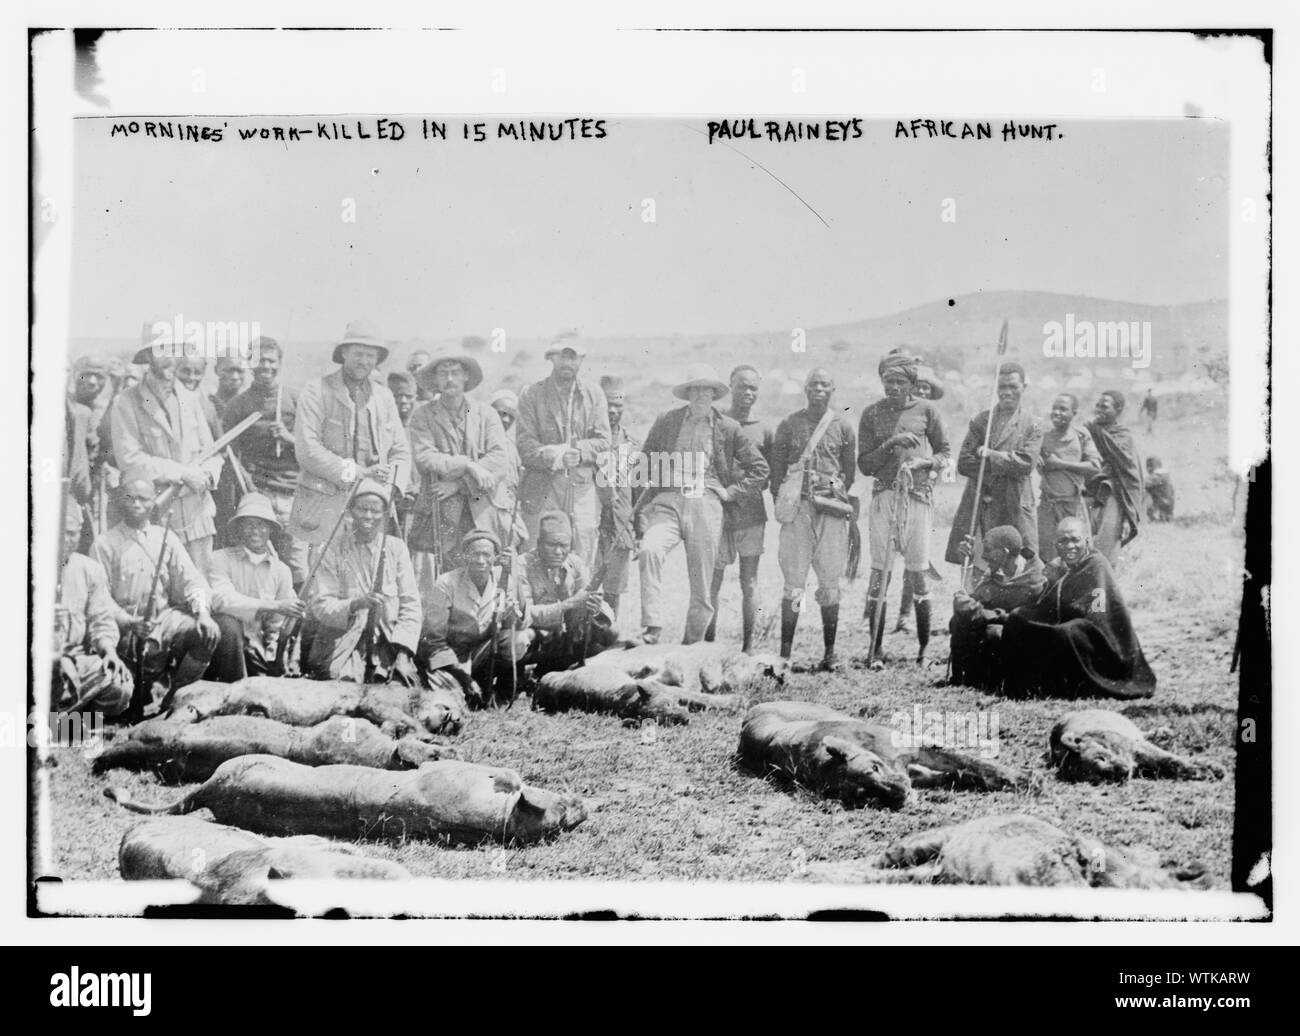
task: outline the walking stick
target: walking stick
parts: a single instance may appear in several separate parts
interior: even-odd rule
[[[975,533],[982,505],[982,489],[992,428],[994,411],[997,403],[997,389],[1002,360],[1007,348],[1008,322],[1005,318],[1000,328],[992,392],[976,483],[969,531],[968,535],[973,538]],[[968,555],[962,562],[960,585],[963,590],[967,589],[967,581],[972,559]]]

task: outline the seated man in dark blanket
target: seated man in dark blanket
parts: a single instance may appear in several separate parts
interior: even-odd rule
[[[1152,696],[1157,681],[1144,656],[1114,574],[1105,557],[1089,543],[1082,520],[1068,517],[1058,525],[1057,547],[1060,559],[1048,569],[1048,585],[1036,601],[1008,614],[1001,638],[1005,693],[1009,696],[1142,698]]]
[[[999,526],[990,530],[983,539],[982,555],[987,574],[969,594],[960,591],[954,596],[953,613],[950,623],[951,645],[951,683],[995,690],[1001,690],[1002,676],[999,654],[1002,625],[1010,611],[1036,600],[1046,583],[1043,564],[1031,547],[1025,547],[1020,531],[1013,526]],[[961,545],[962,554],[970,554],[974,548],[973,538],[967,535]]]

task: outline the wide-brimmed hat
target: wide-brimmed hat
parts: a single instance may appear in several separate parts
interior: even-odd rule
[[[582,344],[576,330],[567,330],[556,335],[544,353],[544,358],[548,360],[567,349],[573,351],[580,359],[588,356],[588,351]]]
[[[509,389],[503,388],[494,393],[489,403],[495,408],[498,403],[505,403],[512,412],[517,412],[519,404],[519,400],[517,394],[513,391]]]
[[[132,363],[139,365],[149,365],[152,357],[158,353],[160,347],[172,350],[172,355],[176,355],[175,348],[197,340],[194,335],[183,331],[182,342],[175,342],[174,322],[165,320],[143,321],[141,333],[141,346],[133,356]],[[154,327],[164,326],[167,330],[155,332]]]
[[[245,518],[257,518],[272,524],[277,532],[283,532],[282,524],[275,514],[271,500],[261,493],[251,492],[245,494],[240,500],[236,511],[227,524],[227,528],[232,527],[239,520]]]
[[[482,368],[478,361],[470,355],[461,353],[444,353],[435,355],[429,362],[419,369],[415,376],[420,386],[428,390],[437,391],[433,376],[438,364],[455,361],[464,367],[467,375],[464,391],[470,391],[479,385],[483,379]]]
[[[729,386],[720,379],[716,371],[710,364],[696,363],[687,367],[685,380],[673,388],[673,394],[681,399],[688,399],[688,390],[695,387],[707,386],[713,390],[715,401],[722,398],[728,394],[730,390]]]
[[[930,367],[923,364],[918,367],[916,379],[918,384],[923,382],[929,386],[931,400],[938,400],[944,396],[944,386],[935,373]]]
[[[346,345],[361,345],[377,349],[380,353],[378,362],[382,364],[386,360],[390,350],[386,345],[378,327],[369,319],[359,319],[348,324],[340,341],[335,345],[332,357],[334,363],[343,363],[342,351]]]

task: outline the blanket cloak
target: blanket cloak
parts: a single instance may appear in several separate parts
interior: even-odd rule
[[[1140,698],[1152,696],[1157,681],[1143,654],[1128,611],[1109,563],[1101,553],[1091,549],[1072,569],[1057,564],[1050,567],[1047,587],[1034,603],[1014,610],[1007,618],[1001,637],[1006,693],[1011,696]]]

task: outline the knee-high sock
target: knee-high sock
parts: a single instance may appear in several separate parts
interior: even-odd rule
[[[713,615],[703,637],[706,642],[715,641],[718,610],[718,602],[720,593],[725,577],[725,569],[715,568],[712,573],[710,593],[713,610]]]
[[[793,640],[798,619],[798,613],[795,607],[795,602],[784,598],[781,603],[781,641],[780,654],[783,659],[791,657]]]
[[[910,587],[914,601],[918,643],[919,644],[918,659],[924,655],[931,633],[931,604],[927,586],[926,585],[926,572],[905,572],[905,585]]]
[[[742,596],[742,616],[743,638],[742,651],[747,652],[751,649],[757,608],[757,574],[760,556],[753,557],[741,557],[739,561]]]
[[[825,654],[828,658],[833,655],[836,640],[839,617],[839,603],[829,605],[822,605],[821,610],[823,628],[824,650]]]

